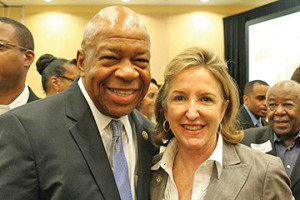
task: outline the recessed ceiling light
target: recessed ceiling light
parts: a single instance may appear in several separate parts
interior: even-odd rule
[[[122,0],[122,2],[130,2],[130,0]]]
[[[204,3],[209,2],[209,0],[199,0]]]
[[[46,2],[51,2],[53,0],[43,0]]]

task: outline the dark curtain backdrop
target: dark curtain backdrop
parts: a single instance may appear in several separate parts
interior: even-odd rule
[[[240,90],[240,96],[242,95],[244,86],[247,80],[246,73],[247,72],[246,65],[246,33],[245,26],[247,21],[261,17],[291,8],[300,5],[300,0],[279,0],[279,1],[245,12],[235,15],[227,17],[223,19],[224,27],[225,56],[225,58],[228,62],[229,72],[236,81],[238,86]]]

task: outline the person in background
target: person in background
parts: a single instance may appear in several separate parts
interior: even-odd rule
[[[299,155],[300,147],[300,85],[296,82],[292,80],[285,80],[277,83],[268,90],[267,95],[267,116],[269,125],[261,128],[253,128],[245,130],[245,137],[241,142],[253,148],[268,154],[280,157],[283,162],[285,169],[291,180],[292,184],[291,189],[296,200],[300,200],[300,153]]]
[[[155,101],[159,88],[159,87],[155,79],[152,78],[150,84],[148,91],[146,95],[139,105],[138,104],[137,108],[145,117],[154,122],[155,122],[155,115],[154,110]]]
[[[75,57],[74,59],[70,60],[69,63],[74,65],[77,66],[77,61]]]
[[[239,121],[241,128],[245,130],[246,129],[254,127],[260,127],[264,126],[268,124],[265,120],[267,110],[266,109],[266,102],[265,97],[266,93],[269,88],[269,85],[265,82],[261,80],[255,80],[247,83],[246,84],[244,88],[244,92],[243,99],[244,103],[240,108],[237,114],[237,120]]]
[[[34,101],[39,99],[30,88],[26,83],[27,73],[34,59],[34,41],[31,32],[22,24],[12,19],[4,17],[0,17],[0,115],[12,109],[25,104],[29,102]]]
[[[297,67],[293,74],[292,73],[291,80],[297,81],[296,82],[300,83],[300,66],[298,67]]]
[[[226,63],[213,52],[196,47],[184,51],[171,60],[164,72],[164,82],[157,96],[155,112],[157,121],[154,138],[156,144],[161,145],[165,140],[169,140],[166,150],[154,157],[154,165],[151,169],[153,172],[150,187],[151,200],[205,199],[209,200],[218,199],[252,200],[262,199],[266,200],[277,199],[293,200],[291,191],[289,187],[290,181],[284,170],[281,160],[273,156],[264,154],[239,143],[243,136],[243,131],[237,130],[235,116],[239,106],[239,95],[236,85],[228,73]]]
[[[150,170],[153,156],[157,153],[157,149],[152,143],[150,139],[154,125],[135,109],[146,94],[150,83],[150,38],[142,20],[133,10],[120,6],[112,6],[104,8],[92,18],[86,27],[80,49],[77,53],[77,65],[80,70],[80,79],[76,80],[63,92],[21,107],[6,113],[0,117],[0,199],[45,200],[144,200],[149,199]]]
[[[37,70],[40,74],[42,77],[42,85],[47,97],[56,94],[65,90],[75,79],[79,77],[80,72],[74,61],[70,61],[66,59],[61,58],[57,58],[50,54],[45,54],[41,56],[40,57],[36,63]]]

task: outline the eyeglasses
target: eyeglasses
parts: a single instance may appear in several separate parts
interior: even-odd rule
[[[30,50],[32,49],[22,47],[17,45],[12,44],[10,43],[0,42],[0,50],[3,50],[8,49],[8,46],[18,48],[22,50],[26,50],[24,51],[29,50]]]
[[[75,79],[70,78],[59,74],[59,75],[56,76],[70,81],[73,82]]]

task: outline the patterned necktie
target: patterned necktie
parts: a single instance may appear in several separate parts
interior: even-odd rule
[[[121,199],[122,200],[132,200],[131,188],[130,185],[128,172],[128,168],[126,159],[123,148],[122,139],[122,129],[123,125],[121,121],[117,121],[113,120],[110,123],[113,133],[113,164],[115,181],[116,181],[119,192]]]

